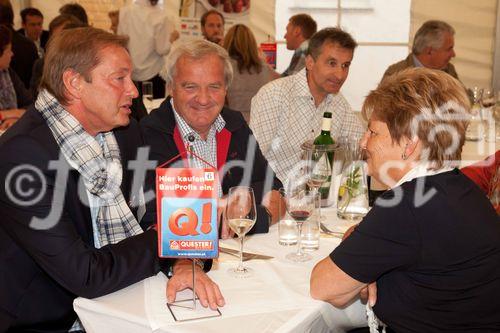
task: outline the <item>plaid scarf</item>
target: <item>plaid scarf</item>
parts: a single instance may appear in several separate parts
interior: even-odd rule
[[[131,236],[142,233],[140,226],[126,203],[120,188],[122,177],[122,168],[119,148],[114,135],[112,131],[101,133],[94,137],[88,134],[77,120],[47,91],[43,90],[39,94],[35,104],[36,108],[46,121],[65,158],[74,166],[83,178],[86,189],[92,194],[100,199],[100,204],[96,223],[101,247],[109,244],[113,244]]]
[[[14,87],[8,69],[3,69],[5,70],[0,70],[0,110],[4,110],[17,108],[17,99]]]

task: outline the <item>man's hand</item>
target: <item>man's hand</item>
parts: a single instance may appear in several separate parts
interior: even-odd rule
[[[195,265],[195,280],[196,288],[195,292],[199,299],[201,304],[205,307],[210,306],[214,311],[217,307],[225,305],[225,301],[217,284],[210,279],[206,274],[198,265]],[[177,261],[174,265],[172,278],[170,278],[167,284],[167,300],[169,303],[173,303],[176,297],[176,293],[187,288],[192,288],[192,268],[193,266],[191,260],[186,259],[182,259]]]
[[[180,36],[180,35],[179,31],[175,30],[173,30],[170,35],[169,40],[170,43],[174,43]]]
[[[272,190],[263,197],[262,204],[267,210],[270,215],[271,219],[271,225],[277,222],[284,216],[285,212],[285,203],[284,199],[278,191]]]
[[[221,230],[221,238],[224,239],[232,238],[233,237],[235,233],[230,228],[226,216],[227,196],[224,196],[219,199],[218,208],[218,223],[222,223]]]

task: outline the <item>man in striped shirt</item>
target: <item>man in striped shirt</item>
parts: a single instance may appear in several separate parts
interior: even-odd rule
[[[345,137],[356,139],[361,137],[364,131],[364,127],[359,119],[353,112],[348,103],[339,91],[347,78],[354,51],[357,44],[349,34],[337,28],[326,28],[313,35],[309,43],[306,59],[306,68],[294,75],[273,81],[262,87],[252,100],[250,126],[261,148],[263,153],[280,180],[284,182],[300,159],[302,143],[313,138],[320,132],[320,122],[324,112],[332,112],[332,125],[331,132],[334,139]]]

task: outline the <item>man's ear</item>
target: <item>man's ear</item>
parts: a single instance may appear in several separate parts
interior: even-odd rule
[[[75,99],[79,99],[80,97],[83,77],[78,73],[73,70],[69,69],[63,72],[63,83],[66,90],[68,94],[70,100]]]
[[[315,63],[315,62],[314,58],[310,55],[307,55],[305,59],[305,64],[308,71],[311,71]]]
[[[302,34],[302,30],[300,26],[294,26],[293,30],[293,34],[295,37],[303,35]]]
[[[431,55],[433,50],[433,48],[431,47],[426,47],[424,50],[424,54]]]
[[[169,84],[167,84],[166,88],[167,96],[172,96],[173,92],[173,84],[171,83]]]

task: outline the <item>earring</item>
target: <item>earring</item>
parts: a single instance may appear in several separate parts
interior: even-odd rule
[[[401,156],[403,160],[407,160],[408,156],[407,157],[406,152],[408,145],[409,144],[406,144],[405,149],[402,154]]]

